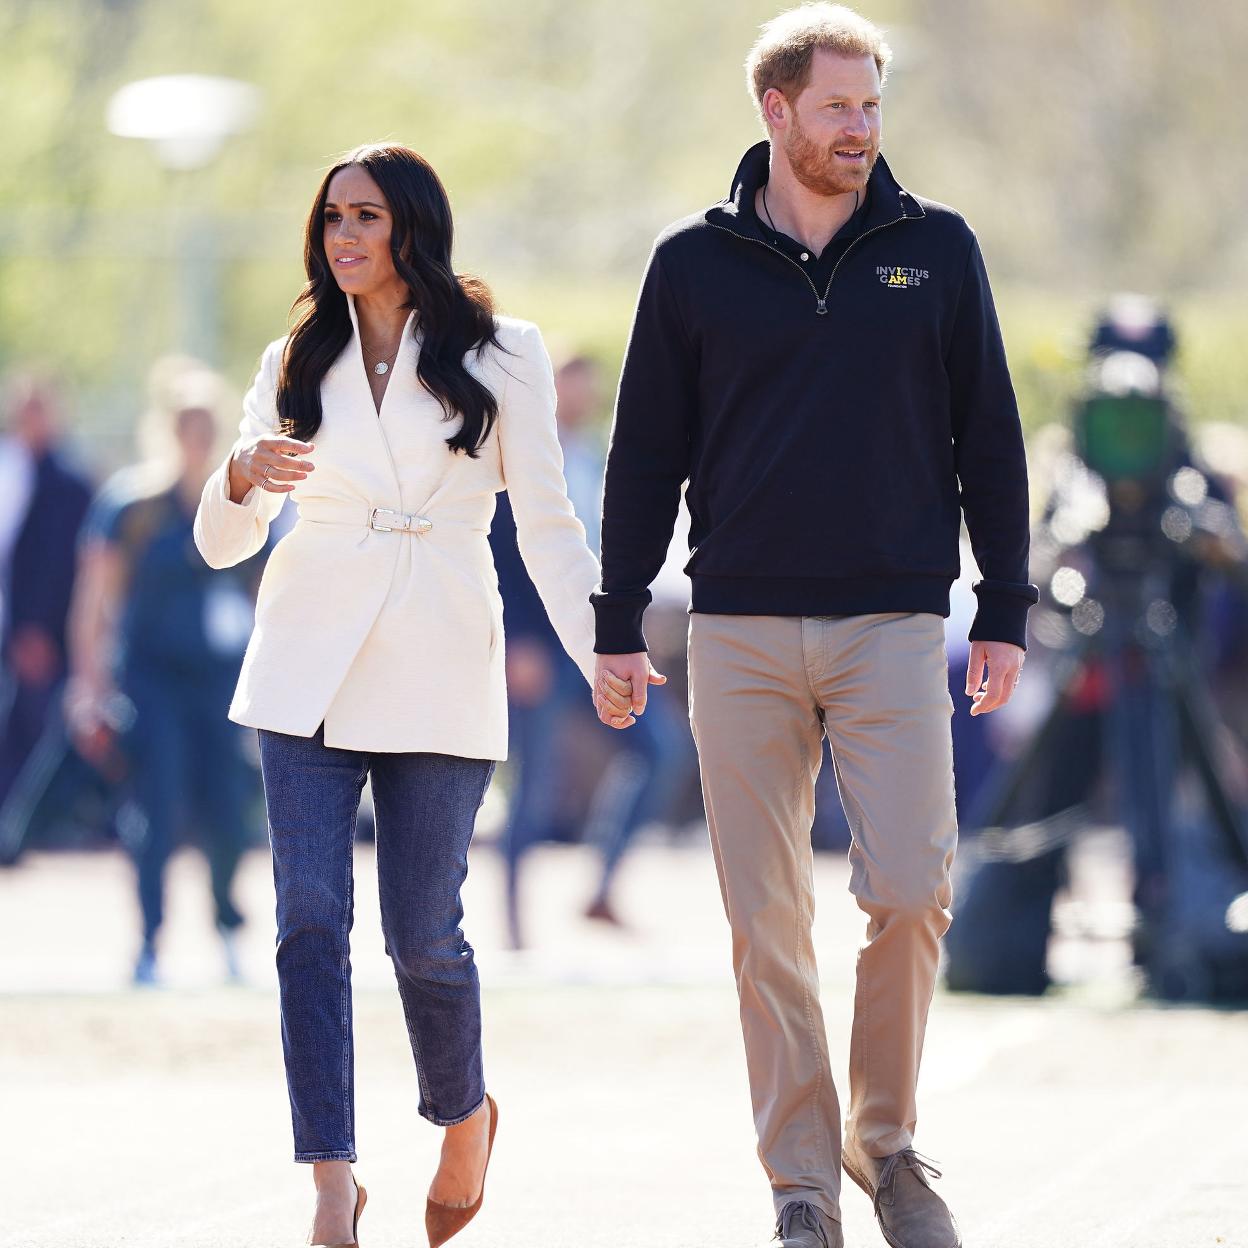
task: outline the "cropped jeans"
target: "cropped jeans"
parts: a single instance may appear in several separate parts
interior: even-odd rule
[[[461,888],[467,873],[467,853],[476,817],[495,766],[492,761],[426,753],[368,753],[325,746],[322,726],[311,739],[263,730],[258,731],[277,899],[277,954],[284,1056],[297,1162],[356,1160],[349,938],[353,915],[353,846],[356,817],[365,777],[372,776],[381,918],[387,953],[393,962],[418,1078],[420,1114],[437,1125],[451,1125],[468,1117],[484,1102],[479,981],[472,948],[462,932]]]

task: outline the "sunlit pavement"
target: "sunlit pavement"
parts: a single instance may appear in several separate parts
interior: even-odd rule
[[[0,1109],[5,1128],[0,1245],[22,1248],[180,1247],[296,1248],[307,1236],[309,1174],[291,1164],[272,965],[272,889],[265,855],[247,857],[240,890],[251,921],[240,949],[247,986],[224,987],[200,859],[186,852],[174,861],[162,991],[127,987],[135,920],[127,864],[116,854],[34,854],[0,877]],[[500,1105],[500,1130],[483,1213],[456,1243],[540,1248],[762,1246],[771,1234],[769,1196],[755,1156],[726,935],[710,854],[699,837],[678,848],[643,844],[620,876],[619,908],[631,926],[622,932],[580,918],[594,878],[593,856],[579,849],[542,848],[532,856],[524,881],[530,948],[519,954],[504,949],[499,860],[487,845],[475,851],[466,917],[484,981],[488,1082]],[[1086,981],[1038,1002],[937,996],[925,1059],[917,1147],[939,1160],[968,1248],[1193,1248],[1248,1244],[1248,1015],[1134,1004],[1122,943],[1109,938],[1122,911],[1112,857],[1105,860],[1084,897],[1066,908],[1076,926],[1102,939],[1063,941],[1055,963],[1064,975]],[[416,1082],[378,923],[372,851],[358,850],[355,949],[359,1174],[371,1191],[360,1240],[368,1248],[423,1244],[423,1201],[439,1134],[415,1115]],[[834,1068],[843,1089],[855,948],[862,929],[839,855],[817,860],[821,967]],[[844,1221],[848,1246],[884,1244],[862,1193],[846,1183]]]

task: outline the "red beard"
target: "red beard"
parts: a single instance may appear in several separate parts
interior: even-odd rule
[[[871,171],[878,157],[878,147],[867,145],[865,159],[859,168],[838,167],[834,153],[835,148],[822,148],[811,139],[794,116],[793,123],[785,149],[791,167],[797,181],[810,191],[827,196],[844,194],[865,189]],[[856,147],[851,143],[841,143],[837,146],[849,148]]]

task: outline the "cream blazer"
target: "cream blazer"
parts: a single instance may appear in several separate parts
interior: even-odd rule
[[[445,446],[462,419],[444,420],[442,409],[415,377],[420,338],[409,318],[378,415],[367,380],[354,301],[348,297],[354,336],[321,384],[323,419],[309,457],[315,468],[292,492],[299,519],[268,559],[259,592],[255,624],[228,716],[240,724],[309,738],[323,721],[326,745],[364,751],[427,752],[500,760],[507,755],[507,711],[501,602],[488,536],[498,490],[509,490],[521,553],[562,644],[592,686],[594,628],[589,598],[599,567],[567,496],[555,423],[555,395],[551,365],[536,325],[499,317],[497,334],[502,347],[467,356],[464,363],[499,399],[499,418],[475,460]],[[229,567],[260,550],[285,495],[253,488],[239,504],[229,501],[229,459],[207,481],[194,522],[195,542],[213,568]],[[278,431],[275,391],[284,338],[268,346],[245,402],[238,443]]]

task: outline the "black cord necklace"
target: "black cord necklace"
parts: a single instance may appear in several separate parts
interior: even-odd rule
[[[769,210],[767,202],[767,185],[765,182],[762,188],[762,203],[763,209],[773,233],[779,234],[780,232],[775,225]],[[858,211],[859,204],[859,191],[855,188],[855,204],[851,216]]]

